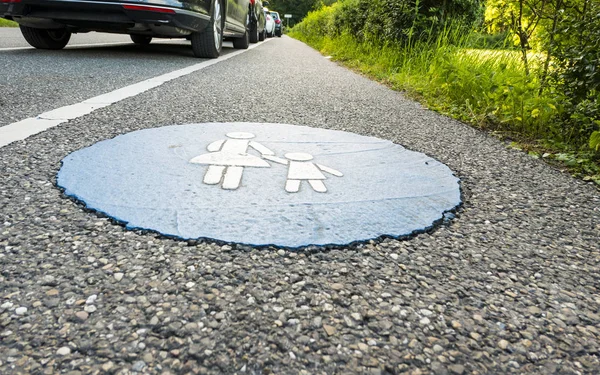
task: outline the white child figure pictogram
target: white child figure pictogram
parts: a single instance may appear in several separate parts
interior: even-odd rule
[[[263,155],[264,158],[281,164],[288,165],[288,171],[287,180],[285,186],[285,190],[290,193],[294,193],[298,192],[302,181],[308,181],[313,190],[320,193],[328,192],[323,180],[327,179],[323,172],[326,172],[338,177],[343,177],[342,173],[334,169],[312,162],[313,157],[310,153],[287,153],[284,155],[287,160],[269,155]]]
[[[258,142],[249,140],[255,137],[253,133],[242,132],[230,132],[225,135],[230,139],[224,139],[212,142],[207,147],[209,153],[200,155],[193,158],[189,161],[192,163],[209,165],[203,180],[204,184],[214,185],[218,184],[222,181],[222,189],[235,190],[240,186],[244,167],[270,167],[269,163],[257,156],[248,154],[248,148],[250,147],[259,152],[263,157],[267,155],[275,155],[272,151]]]

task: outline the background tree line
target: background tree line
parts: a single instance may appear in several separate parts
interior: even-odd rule
[[[268,8],[278,12],[283,19],[283,14],[292,14],[293,18],[289,20],[290,27],[301,21],[310,11],[318,9],[323,6],[327,6],[332,4],[337,0],[269,0],[269,4]],[[287,20],[285,21],[287,25]]]

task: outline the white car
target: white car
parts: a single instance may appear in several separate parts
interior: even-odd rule
[[[265,25],[265,29],[267,37],[273,37],[275,34],[275,20],[271,14],[271,12],[265,8],[264,10],[266,22]]]

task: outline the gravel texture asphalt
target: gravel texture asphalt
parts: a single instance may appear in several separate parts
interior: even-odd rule
[[[600,367],[600,310],[599,277],[600,193],[590,185],[574,179],[472,128],[427,110],[398,93],[336,65],[301,43],[284,36],[233,58],[27,139],[0,149],[0,373],[131,374],[135,373],[320,374],[598,374]],[[299,252],[167,239],[148,233],[128,231],[66,199],[54,183],[61,159],[77,149],[134,130],[167,125],[216,121],[278,122],[342,130],[387,139],[432,156],[448,165],[462,180],[464,202],[455,219],[430,232],[403,241],[391,239],[338,249],[308,249]],[[103,61],[130,57],[133,53],[114,49]]]

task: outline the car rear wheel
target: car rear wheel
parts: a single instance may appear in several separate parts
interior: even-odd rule
[[[200,32],[192,33],[191,38],[190,37],[193,52],[195,57],[208,58],[215,58],[219,57],[222,48],[223,36],[222,7],[221,0],[214,0],[212,8],[210,23],[206,29]]]
[[[242,37],[233,39],[233,44],[234,48],[239,49],[248,49],[249,45],[249,34],[247,29]]]
[[[254,23],[252,23],[250,29],[250,38],[249,38],[251,43],[257,43],[259,40],[259,36],[258,25]]]
[[[39,29],[20,25],[20,29],[27,42],[32,46],[39,49],[43,49],[58,50],[64,48],[68,43],[72,34],[65,29]]]
[[[263,30],[263,32],[259,33],[259,38],[258,36],[259,41],[264,41],[266,38],[266,30]]]
[[[148,45],[152,41],[152,37],[149,36],[132,34],[130,37],[133,42],[134,43],[140,45]]]

